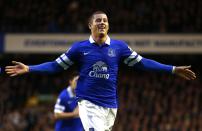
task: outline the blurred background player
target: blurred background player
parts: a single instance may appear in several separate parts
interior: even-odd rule
[[[82,123],[81,122],[79,117],[79,113],[77,105],[76,95],[75,94],[75,90],[77,82],[79,76],[76,74],[74,74],[70,76],[69,82],[69,86],[62,91],[58,97],[57,101],[54,108],[54,114],[56,120],[55,127],[55,131],[83,131]]]

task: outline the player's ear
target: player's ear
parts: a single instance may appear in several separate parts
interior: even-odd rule
[[[88,24],[89,29],[91,29],[92,26],[90,22]]]

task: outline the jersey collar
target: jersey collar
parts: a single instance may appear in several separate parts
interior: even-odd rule
[[[107,34],[107,38],[105,42],[107,45],[110,45],[110,38]],[[89,39],[90,43],[95,43],[94,39],[93,39],[91,35]]]

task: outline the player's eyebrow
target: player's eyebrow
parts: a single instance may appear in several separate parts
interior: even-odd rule
[[[95,21],[98,22],[99,22],[103,19],[104,22],[107,22],[109,20],[106,18],[96,18]]]
[[[99,22],[103,19],[99,18],[95,18],[97,19],[94,21]]]

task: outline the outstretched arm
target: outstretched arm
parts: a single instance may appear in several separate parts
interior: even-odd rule
[[[153,60],[144,58],[142,56],[142,59],[136,64],[133,66],[139,69],[151,71],[163,72],[168,73],[173,73],[175,69],[175,67],[170,65],[166,65]]]
[[[163,64],[156,61],[144,58],[138,54],[129,47],[128,47],[126,43],[122,42],[122,48],[121,53],[120,53],[124,61],[124,63],[128,65],[129,66],[134,67],[145,70],[153,71],[164,72],[172,74],[175,74],[183,78],[188,80],[192,80],[196,78],[196,76],[194,72],[190,70],[191,66],[175,66]]]
[[[60,66],[59,65],[56,61],[48,62],[37,65],[26,65],[20,62],[13,61],[11,62],[15,65],[11,66],[6,66],[5,70],[7,74],[9,74],[11,76],[15,76],[23,74],[30,72],[34,72],[55,73],[63,70],[64,69]]]
[[[9,76],[14,76],[24,74],[30,72],[50,73],[55,73],[64,70],[68,69],[74,62],[71,60],[77,60],[78,58],[78,52],[79,44],[75,43],[66,53],[64,53],[55,60],[55,61],[43,63],[38,65],[26,65],[20,62],[13,61],[11,62],[15,65],[11,66],[7,66],[5,70],[7,74],[11,75]]]
[[[174,66],[162,64],[153,60],[148,59],[144,58],[142,58],[141,61],[139,61],[136,65],[135,63],[135,67],[145,70],[154,71],[156,71],[170,73],[175,74],[183,78],[188,80],[192,80],[196,78],[196,76],[194,72],[190,70],[191,66],[176,66],[176,67]]]

